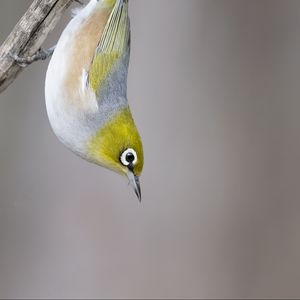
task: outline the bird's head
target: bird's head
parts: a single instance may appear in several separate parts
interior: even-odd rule
[[[125,107],[114,114],[91,138],[88,145],[88,158],[95,163],[128,177],[129,182],[134,189],[137,196],[141,201],[141,194],[139,178],[143,168],[143,149],[141,139],[134,122],[130,111],[128,107]]]

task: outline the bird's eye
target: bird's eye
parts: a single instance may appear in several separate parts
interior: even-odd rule
[[[137,161],[137,156],[136,152],[132,148],[128,148],[121,154],[120,159],[121,163],[125,166],[129,166],[130,164],[135,165]]]

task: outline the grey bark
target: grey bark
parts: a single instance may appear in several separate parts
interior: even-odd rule
[[[30,7],[16,25],[13,30],[1,46],[0,49],[0,93],[4,91],[15,79],[24,67],[14,58],[31,57],[37,53],[40,49],[47,36],[53,29],[56,25],[64,12],[74,0],[34,0]]]

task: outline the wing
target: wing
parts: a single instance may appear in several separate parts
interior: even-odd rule
[[[130,27],[128,15],[128,0],[104,0],[102,5],[114,5],[114,6],[107,22],[102,34],[93,59],[88,74],[88,81],[89,85],[94,92],[98,94],[105,80],[110,73],[115,63],[126,53],[130,46]]]

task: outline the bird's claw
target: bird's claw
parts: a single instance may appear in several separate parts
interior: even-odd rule
[[[27,65],[24,61],[23,63],[23,59],[18,56],[17,54],[10,52],[7,54],[21,67],[25,68],[28,64]]]
[[[19,56],[15,53],[9,52],[9,56],[21,67],[25,68],[26,67],[32,63],[39,60],[44,60],[51,56],[53,54],[55,47],[55,46],[47,50],[45,50],[41,48],[34,54],[31,56],[25,57],[21,57]]]

